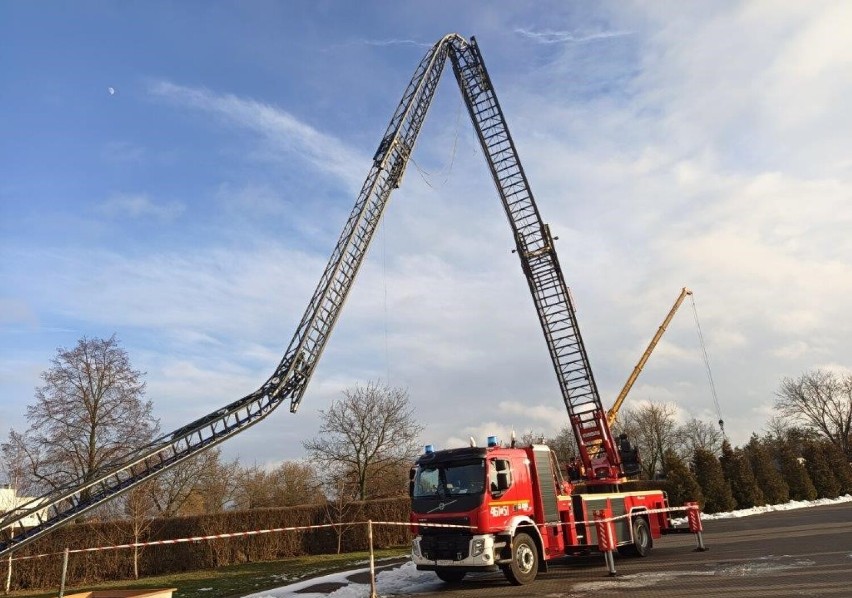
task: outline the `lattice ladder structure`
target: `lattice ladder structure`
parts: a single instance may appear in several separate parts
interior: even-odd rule
[[[41,523],[0,542],[0,557],[5,556],[167,469],[218,444],[264,419],[288,398],[291,412],[296,411],[356,276],[392,190],[398,187],[440,78],[447,56],[451,56],[455,72],[515,236],[517,248],[535,303],[567,407],[583,450],[586,436],[607,437],[608,429],[595,414],[603,412],[570,300],[547,226],[542,223],[476,43],[451,33],[440,40],[425,54],[409,83],[374,156],[373,163],[353,209],[293,337],[275,371],[258,390],[130,453],[92,479],[61,487],[31,501],[0,519],[0,530],[13,534],[21,520],[34,515]],[[607,460],[596,444],[588,443],[592,461]],[[611,467],[618,469],[618,453],[609,456]]]

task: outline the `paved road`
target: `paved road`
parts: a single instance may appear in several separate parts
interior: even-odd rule
[[[456,586],[446,586],[442,591],[416,594],[417,598],[430,597],[453,598],[494,597],[597,598],[610,596],[692,598],[723,596],[732,598],[852,597],[852,503],[771,513],[736,519],[705,521],[705,542],[710,550],[695,553],[696,540],[689,534],[662,537],[647,558],[616,558],[617,577],[609,578],[601,555],[594,558],[557,564],[528,586],[509,586],[501,574],[482,575],[468,578]]]

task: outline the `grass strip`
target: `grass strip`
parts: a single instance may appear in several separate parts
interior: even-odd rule
[[[336,572],[367,567],[369,563],[369,553],[365,551],[338,555],[313,555],[277,561],[249,563],[225,566],[213,569],[149,576],[135,580],[119,580],[101,583],[78,588],[66,588],[66,594],[117,588],[128,589],[177,588],[174,598],[229,598],[243,596]],[[375,550],[376,565],[381,565],[383,561],[405,558],[410,552],[407,548]],[[38,591],[15,591],[8,595],[15,597],[40,598],[56,597],[58,593],[58,589],[50,592]]]

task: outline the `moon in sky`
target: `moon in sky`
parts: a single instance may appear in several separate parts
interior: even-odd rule
[[[111,87],[108,87],[108,91],[111,96],[114,95],[115,95],[116,91],[115,88]]]

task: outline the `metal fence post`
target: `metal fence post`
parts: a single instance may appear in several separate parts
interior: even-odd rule
[[[373,541],[373,535],[372,520],[368,520],[368,535],[369,551],[370,573],[370,598],[379,598],[376,588],[375,571],[375,565]]]
[[[8,568],[6,580],[5,585],[5,594],[9,594],[10,592],[12,572],[12,558],[11,553],[8,558]]]
[[[59,598],[63,598],[65,590],[67,573],[69,554],[69,549],[66,547],[64,551],[63,559],[62,572],[61,582],[59,594]]]

